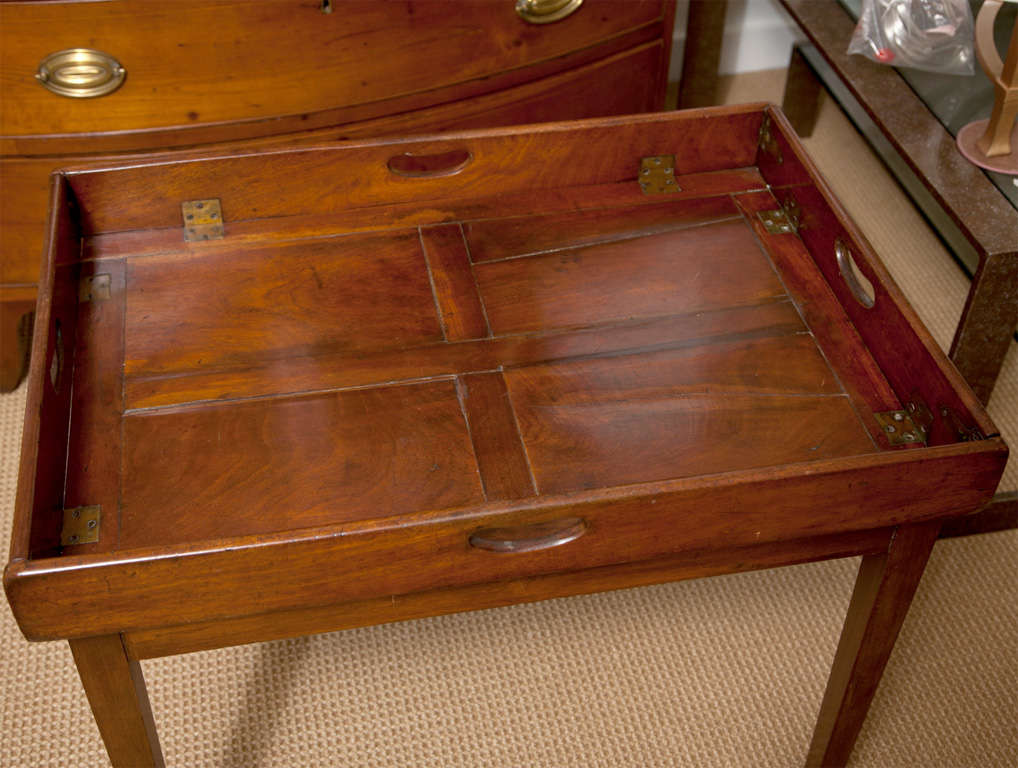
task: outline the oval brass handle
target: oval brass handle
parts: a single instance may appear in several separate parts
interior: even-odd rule
[[[463,170],[473,159],[472,154],[463,148],[440,153],[420,155],[409,153],[394,156],[388,160],[387,166],[390,172],[401,176],[412,177],[439,177],[453,175]]]
[[[564,19],[579,9],[584,0],[516,0],[515,7],[516,13],[527,22],[534,24],[546,24]]]
[[[476,531],[469,538],[470,545],[476,548],[497,552],[510,553],[534,551],[556,547],[578,539],[587,531],[587,523],[581,518],[569,517],[551,521],[519,526],[483,528]]]
[[[96,50],[81,48],[73,48],[51,53],[40,64],[35,78],[45,87],[52,92],[63,96],[75,98],[93,98],[109,94],[118,89],[126,77],[126,71],[114,57]]]

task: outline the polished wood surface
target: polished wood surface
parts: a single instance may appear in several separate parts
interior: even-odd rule
[[[588,0],[575,13],[553,24],[530,25],[515,12],[513,1],[404,3],[349,0],[325,14],[319,0],[181,2],[159,7],[128,0],[109,2],[1,2],[0,39],[0,316],[0,391],[9,391],[20,381],[25,365],[18,337],[36,294],[46,207],[47,175],[55,169],[91,162],[103,166],[156,155],[174,159],[212,145],[227,153],[260,146],[292,145],[650,111],[663,107],[675,0]],[[38,65],[50,52],[85,46],[115,56],[128,71],[122,86],[105,96],[75,100],[49,92],[34,78]]]
[[[556,596],[855,554],[883,557],[909,529],[968,514],[991,497],[1008,453],[993,426],[818,177],[780,113],[760,104],[725,109],[609,119],[66,173],[55,177],[53,222],[31,380],[31,401],[50,427],[29,419],[14,544],[4,583],[19,627],[31,639],[123,636],[132,658]],[[892,446],[873,413],[902,409],[919,392],[934,410],[929,445]],[[878,296],[867,311],[838,284],[828,243],[837,236],[850,243]],[[185,242],[179,202],[213,197],[221,199],[226,235],[220,240]],[[98,543],[59,546],[61,508],[101,504],[102,526]],[[678,193],[646,196],[637,181],[641,157],[674,154]],[[758,217],[793,198],[800,207],[799,234],[769,232]],[[858,654],[889,653],[891,622],[878,622]],[[860,700],[831,722],[844,743],[867,701]],[[757,143],[765,116],[777,135],[782,161]],[[849,675],[854,684],[876,686],[880,664]],[[892,590],[896,612],[904,616],[905,592]]]
[[[4,73],[0,102],[4,153],[27,154],[34,137],[151,132],[197,133],[201,138],[152,137],[145,148],[209,141],[200,131],[205,124],[264,121],[254,135],[312,128],[321,111],[348,109],[355,117],[330,116],[326,124],[344,123],[423,106],[390,105],[356,114],[351,108],[427,93],[432,105],[448,100],[448,90],[463,83],[482,82],[482,92],[503,89],[499,76],[515,84],[531,79],[517,70],[549,61],[540,74],[547,75],[590,61],[589,49],[627,35],[641,43],[660,35],[654,28],[666,9],[661,0],[587,0],[576,13],[556,24],[532,25],[519,18],[511,1],[394,3],[371,0],[345,0],[335,13],[322,14],[321,3],[313,0],[223,0],[213,3],[191,0],[141,8],[130,0],[114,0],[97,9],[87,2],[0,3],[5,31],[0,66]],[[94,48],[116,57],[129,72],[124,84],[114,93],[94,99],[61,99],[40,86],[33,78],[40,61],[50,52],[79,47]],[[263,123],[269,119],[289,120],[290,126],[275,129]],[[102,149],[138,149],[106,141]],[[202,62],[201,77],[194,76],[196,62]]]

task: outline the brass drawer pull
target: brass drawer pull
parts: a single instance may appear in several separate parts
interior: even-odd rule
[[[556,547],[578,539],[587,531],[587,523],[581,518],[570,517],[552,521],[511,527],[496,527],[479,529],[470,536],[469,543],[475,548],[504,553],[526,552]]]
[[[40,63],[36,78],[42,85],[52,92],[63,96],[75,98],[92,98],[106,95],[118,89],[126,77],[126,71],[114,57],[96,50],[75,47],[50,54]]]
[[[579,9],[584,0],[516,0],[515,9],[518,15],[527,22],[534,24],[546,24],[564,19]]]
[[[388,169],[394,174],[407,177],[439,177],[453,175],[463,170],[473,159],[472,155],[468,150],[460,149],[441,153],[420,155],[409,153],[394,156],[390,158],[387,164]]]

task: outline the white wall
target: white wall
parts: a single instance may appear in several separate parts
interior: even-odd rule
[[[729,0],[719,70],[724,74],[770,69],[783,68],[788,65],[791,48],[799,33],[793,21],[775,0]],[[688,0],[679,0],[677,9],[669,80],[676,81],[680,78]]]

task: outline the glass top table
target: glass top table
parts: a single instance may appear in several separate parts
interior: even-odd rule
[[[993,101],[993,84],[977,64],[973,76],[947,75],[903,67],[895,68],[898,73],[946,129],[955,137],[966,124],[989,117]],[[1018,15],[1018,3],[1008,3],[1002,8],[997,17],[994,30],[998,50],[1003,54],[1007,49],[1011,30]],[[1018,207],[1018,177],[987,171],[986,174],[1013,206]],[[837,0],[855,20],[859,18],[862,5],[862,0]],[[970,0],[974,18],[982,4],[981,0]]]

